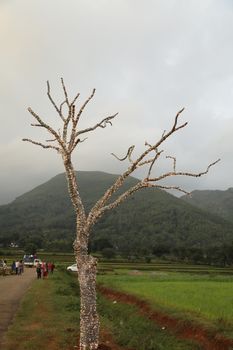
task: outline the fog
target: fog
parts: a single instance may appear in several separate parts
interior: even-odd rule
[[[0,157],[1,161],[0,184],[0,204],[7,203],[19,195],[48,180],[55,175],[64,171],[59,155],[51,150],[45,150],[21,141],[25,137],[43,141],[48,136],[41,131],[29,126],[33,119],[27,111],[29,105],[48,122],[58,129],[60,122],[46,96],[46,80],[50,81],[52,94],[58,102],[61,98],[60,76],[64,78],[69,93],[73,96],[80,91],[80,105],[90,94],[92,89],[97,88],[95,97],[84,113],[81,122],[81,127],[91,126],[110,114],[119,112],[119,116],[114,120],[113,125],[90,134],[87,140],[80,145],[73,157],[75,168],[79,170],[97,170],[118,174],[128,167],[128,162],[118,162],[110,153],[123,156],[130,145],[135,145],[135,155],[144,149],[145,141],[152,143],[161,136],[164,129],[169,130],[178,110],[185,106],[180,122],[188,121],[188,126],[172,137],[164,146],[164,155],[177,156],[177,170],[199,171],[218,158],[222,159],[205,177],[197,179],[185,178],[169,179],[169,184],[180,185],[187,190],[198,189],[226,189],[233,186],[232,174],[233,162],[232,158],[233,146],[232,138],[233,124],[233,1],[197,0],[148,0],[144,2],[137,0],[49,0],[9,0],[0,2],[1,44],[0,87]],[[168,160],[159,164],[154,170],[159,173],[172,164]],[[144,173],[140,172],[134,176],[142,177]]]

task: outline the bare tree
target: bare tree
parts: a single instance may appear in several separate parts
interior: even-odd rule
[[[73,204],[76,216],[76,237],[73,245],[78,269],[78,277],[80,288],[81,307],[80,316],[80,350],[94,350],[98,348],[99,338],[99,319],[96,306],[96,283],[97,259],[92,256],[88,253],[88,242],[91,230],[95,224],[103,215],[103,214],[116,207],[128,197],[139,190],[145,188],[149,188],[172,189],[186,193],[184,189],[178,186],[166,185],[162,185],[159,181],[170,177],[181,176],[199,177],[208,173],[209,169],[220,160],[211,163],[203,172],[195,173],[177,171],[176,166],[176,158],[172,156],[166,156],[172,160],[172,170],[156,177],[152,175],[152,171],[155,164],[162,155],[163,151],[161,147],[168,138],[178,131],[186,126],[187,122],[178,125],[179,118],[184,109],[180,110],[176,115],[172,126],[169,131],[164,131],[159,140],[150,144],[146,142],[144,151],[138,156],[133,156],[135,146],[130,146],[124,157],[120,158],[113,154],[120,161],[129,160],[129,165],[127,169],[104,194],[91,209],[89,213],[86,213],[79,190],[78,180],[72,162],[72,154],[76,147],[87,138],[81,138],[88,133],[112,124],[113,119],[117,116],[118,113],[105,117],[101,121],[94,125],[85,129],[79,129],[79,122],[83,112],[95,94],[95,89],[77,111],[76,108],[76,103],[79,97],[78,93],[71,101],[68,95],[63,79],[61,81],[64,96],[64,100],[59,106],[55,101],[51,95],[49,82],[47,82],[47,94],[49,99],[56,111],[62,123],[62,129],[56,130],[52,127],[44,122],[42,118],[30,108],[27,109],[36,121],[32,126],[45,129],[52,137],[44,142],[35,141],[31,139],[22,139],[45,149],[51,149],[56,151],[61,155],[65,169],[70,197]],[[113,194],[122,186],[124,182],[135,170],[141,168],[145,168],[145,177],[132,187],[112,199]]]

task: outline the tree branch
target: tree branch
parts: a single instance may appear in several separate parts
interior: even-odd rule
[[[152,188],[167,189],[176,190],[185,194],[190,195],[190,193],[179,186],[172,186],[155,184],[151,182],[157,182],[169,176],[178,176],[182,175],[186,176],[199,177],[208,173],[209,169],[221,160],[219,159],[214,162],[208,165],[207,169],[204,171],[199,173],[177,172],[169,172],[164,174],[159,177],[155,178],[151,178],[147,177],[143,180],[139,182],[134,186],[129,189],[122,194],[113,202],[107,205],[103,206],[103,203],[106,203],[106,197],[111,197],[114,192],[114,185],[110,189],[106,191],[105,195],[101,199],[101,201],[98,201],[96,206],[93,207],[94,210],[91,210],[88,217],[89,223],[90,226],[94,224],[96,220],[100,218],[107,210],[110,210],[116,207],[131,195],[137,191],[142,188]],[[151,164],[150,169],[148,173],[149,174],[152,167],[155,161],[162,152],[163,151],[159,151],[153,159],[148,160]],[[120,178],[123,184],[123,179],[121,175],[118,179],[119,180]],[[146,161],[143,163],[147,164]],[[117,189],[121,186],[119,185]]]
[[[159,177],[152,179],[150,178],[151,172],[155,162],[163,151],[158,151],[159,146],[166,141],[167,138],[177,131],[185,127],[188,123],[186,122],[178,126],[178,119],[181,114],[184,110],[184,107],[176,114],[174,123],[171,128],[168,132],[164,131],[160,139],[153,145],[146,142],[145,144],[148,148],[139,156],[123,174],[119,176],[115,182],[96,203],[90,212],[90,217],[94,217],[96,213],[100,212],[101,210],[116,191],[121,187],[125,180],[129,176],[139,167],[147,164],[151,164],[150,165],[147,176],[144,180],[144,187],[153,187],[151,182],[155,182],[160,180],[166,177],[171,176],[184,175],[197,177],[201,176],[205,174],[209,171],[210,167],[216,164],[219,160],[211,164],[207,167],[206,171],[195,174],[175,171],[164,174]],[[145,161],[145,157],[155,150],[156,154],[155,157]],[[183,190],[178,187],[177,188],[178,192]]]
[[[76,95],[71,103],[71,105],[74,105],[77,99],[79,98],[80,94],[81,93],[77,93],[77,95]]]
[[[37,145],[45,149],[53,149],[57,151],[59,153],[61,153],[61,149],[58,147],[57,147],[50,145],[46,145],[36,141],[29,139],[25,138],[21,140],[24,141],[32,143],[32,144]]]
[[[176,172],[176,158],[172,156],[166,156],[166,158],[174,159],[173,160],[173,171]]]
[[[93,211],[90,211],[90,212],[87,219],[87,221],[90,228],[96,221],[98,219],[107,211],[112,209],[116,207],[127,198],[132,194],[139,190],[141,188],[145,187],[142,182],[139,182],[121,195],[113,202],[108,205],[102,207],[98,210],[94,211],[96,212],[94,214]]]
[[[133,146],[130,146],[125,157],[121,158],[118,157],[113,153],[110,154],[112,155],[117,159],[121,161],[123,161],[127,159],[127,157],[132,164],[133,162],[131,158],[132,153],[135,147],[135,145],[131,145]]]
[[[63,77],[62,79],[61,77],[61,82],[65,98],[65,101],[68,107],[70,104],[69,103],[68,96],[65,84],[64,83]]]
[[[33,124],[33,126],[38,126],[43,127],[48,130],[48,132],[52,134],[56,139],[60,145],[63,150],[66,151],[64,142],[61,139],[61,138],[57,132],[51,127],[44,122],[43,121],[29,106],[28,110],[31,115],[37,120],[39,124]]]
[[[149,182],[156,182],[171,176],[183,176],[196,177],[200,177],[208,173],[209,169],[220,161],[220,159],[217,160],[213,162],[214,163],[209,164],[205,171],[204,171],[197,173],[182,172],[178,172],[172,171],[174,172],[168,172],[158,177],[154,178],[147,178],[146,180]]]
[[[47,83],[47,95],[50,101],[54,107],[60,117],[64,122],[65,120],[65,119],[62,113],[61,107],[61,105],[59,109],[52,97],[50,93],[50,85],[48,80]]]
[[[190,195],[190,192],[187,191],[178,186],[166,186],[154,184],[147,184],[149,185],[145,187],[152,188],[157,188],[165,190],[165,189],[168,190],[176,190],[185,194]]]
[[[155,152],[156,150],[156,154],[152,161],[148,171],[147,178],[149,178],[153,167],[154,165],[154,164],[159,157],[163,151],[163,150],[160,151],[160,153],[156,147]]]
[[[111,120],[115,118],[118,114],[119,113],[117,113],[113,115],[105,118],[100,122],[95,125],[95,126],[81,130],[77,132],[76,133],[75,135],[76,137],[84,133],[91,132],[89,131],[94,131],[96,129],[100,127],[101,128],[105,128],[109,123],[112,126]]]
[[[94,96],[96,89],[93,89],[91,94],[81,107],[76,117],[76,126],[78,122],[80,117],[84,110],[87,105]]]

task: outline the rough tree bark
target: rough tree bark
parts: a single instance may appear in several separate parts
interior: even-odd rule
[[[101,218],[103,214],[119,205],[128,197],[142,188],[150,188],[173,189],[187,194],[188,192],[179,186],[165,185],[160,184],[159,181],[174,176],[184,176],[199,177],[208,173],[209,169],[219,161],[219,159],[209,165],[204,171],[197,173],[184,172],[176,170],[176,157],[168,155],[165,157],[172,160],[172,170],[164,173],[156,177],[152,175],[154,166],[156,162],[162,155],[164,151],[160,147],[170,136],[186,126],[188,122],[178,125],[178,120],[184,109],[180,110],[176,115],[172,126],[169,130],[164,132],[158,141],[152,144],[145,142],[145,150],[133,159],[134,145],[130,146],[125,156],[121,158],[112,153],[112,155],[120,161],[129,160],[129,165],[125,172],[117,178],[115,182],[95,204],[88,214],[86,213],[79,190],[78,181],[72,162],[72,153],[80,143],[86,140],[86,138],[81,140],[80,136],[100,128],[104,128],[108,125],[112,125],[112,121],[118,114],[108,116],[95,125],[85,129],[79,129],[79,120],[84,110],[95,94],[95,89],[76,112],[76,103],[79,97],[79,93],[70,101],[63,79],[61,79],[61,83],[64,95],[64,101],[59,105],[56,103],[51,95],[49,82],[47,82],[47,94],[61,121],[61,126],[58,130],[45,123],[43,119],[30,108],[27,109],[36,121],[36,123],[30,125],[44,129],[53,137],[51,139],[41,142],[30,139],[22,139],[45,149],[52,149],[56,151],[61,155],[65,170],[70,197],[76,214],[76,237],[73,246],[77,264],[80,289],[81,310],[80,311],[80,350],[97,350],[99,342],[99,319],[96,304],[96,285],[97,259],[91,256],[88,252],[88,244],[90,232],[97,221]],[[145,177],[135,185],[116,197],[111,201],[112,195],[122,186],[124,182],[134,171],[141,167],[145,168]]]

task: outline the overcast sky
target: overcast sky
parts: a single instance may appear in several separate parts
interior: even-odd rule
[[[233,186],[233,28],[233,1],[229,0],[37,0],[0,0],[0,41],[1,45],[0,66],[0,165],[0,203],[7,203],[19,195],[48,180],[55,175],[64,171],[59,156],[51,150],[45,150],[21,141],[24,136],[42,141],[48,136],[30,126],[32,119],[26,108],[30,106],[58,129],[59,121],[46,96],[46,80],[50,81],[52,91],[57,102],[61,99],[60,76],[64,79],[71,95],[81,92],[80,102],[90,95],[92,88],[97,88],[95,98],[82,117],[82,126],[90,126],[111,113],[120,112],[112,127],[100,129],[81,144],[74,156],[75,169],[80,170],[98,170],[113,173],[119,173],[128,166],[127,162],[121,163],[111,156],[111,151],[122,157],[130,145],[136,145],[135,155],[143,149],[145,140],[152,144],[167,129],[172,125],[175,114],[182,107],[186,108],[180,120],[190,122],[187,127],[175,135],[164,145],[165,153],[177,157],[177,170],[202,170],[215,159],[221,158],[221,163],[217,164],[206,177],[197,179],[184,178],[168,183],[179,184],[187,190],[198,189],[226,189]],[[162,171],[166,164],[161,162],[157,172]]]

